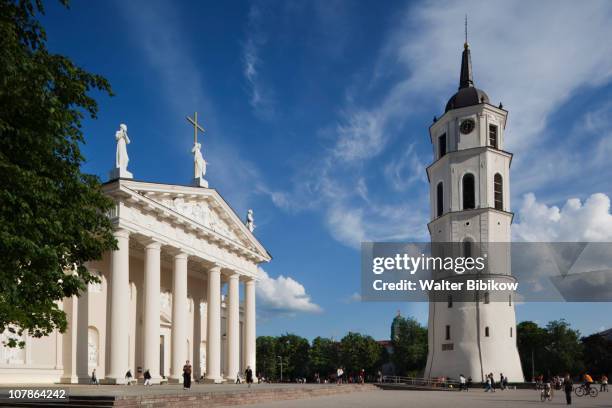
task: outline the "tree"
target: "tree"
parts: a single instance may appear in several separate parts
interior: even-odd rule
[[[339,363],[339,344],[334,340],[327,338],[318,337],[313,340],[309,353],[310,367],[313,373],[318,373],[323,378],[331,374],[335,373]]]
[[[524,373],[527,378],[540,374],[557,375],[568,372],[574,375],[584,369],[583,356],[583,347],[579,340],[581,335],[577,330],[573,330],[568,323],[563,320],[550,321],[545,328],[539,327],[536,323],[528,321],[520,323],[517,327],[517,343]]]
[[[547,342],[545,356],[548,363],[549,374],[553,375],[567,372],[574,373],[582,372],[584,368],[583,359],[583,349],[580,340],[580,334],[578,330],[571,329],[569,324],[562,319],[549,322],[546,328],[547,334]]]
[[[85,114],[95,119],[98,107],[90,93],[95,90],[111,94],[110,85],[103,77],[89,73],[73,64],[68,58],[50,53],[46,47],[46,34],[35,15],[44,13],[41,0],[0,0],[0,204],[0,328],[10,331],[8,346],[24,345],[20,338],[24,331],[35,338],[47,335],[57,328],[63,332],[67,327],[66,316],[59,306],[63,298],[79,294],[88,283],[97,280],[83,267],[86,262],[99,259],[105,251],[116,248],[111,222],[106,215],[114,204],[101,192],[99,180],[94,176],[81,173],[80,166],[84,159],[80,151],[80,144],[85,142],[80,124]]]
[[[423,371],[426,363],[428,351],[428,340],[427,329],[419,324],[415,319],[411,318],[407,319],[399,316],[393,321],[397,323],[394,326],[394,336],[392,337],[393,349],[392,360],[399,375],[407,375],[416,376]]]
[[[598,333],[582,338],[584,358],[584,367],[593,375],[600,376],[604,374],[609,375],[612,368],[612,340],[607,339],[602,334]]]
[[[359,333],[350,332],[340,340],[340,359],[341,363],[349,373],[356,373],[362,369],[365,369],[367,373],[374,373],[382,358],[382,346],[369,336],[365,336]]]
[[[531,321],[525,321],[517,324],[517,346],[522,366],[524,376],[529,379],[537,375],[545,369],[544,350],[547,341],[546,336],[546,331],[535,323]]]
[[[256,340],[256,364],[258,372],[262,373],[265,378],[276,378],[278,373],[277,366],[277,343],[278,341],[276,337],[268,336],[259,336]]]
[[[309,377],[309,353],[310,345],[307,339],[296,335],[288,333],[279,337],[277,343],[277,356],[282,358],[283,364],[283,379],[289,379]],[[277,365],[281,360],[277,358]]]

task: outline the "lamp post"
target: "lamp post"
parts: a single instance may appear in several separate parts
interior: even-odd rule
[[[280,381],[282,384],[283,380],[283,360],[282,356],[275,356],[279,359],[280,371]]]

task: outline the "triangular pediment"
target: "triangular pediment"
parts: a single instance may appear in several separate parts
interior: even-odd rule
[[[254,236],[224,199],[219,194],[216,190],[207,188],[162,184],[125,180],[121,180],[121,190],[129,192],[163,207],[168,210],[170,214],[176,214],[177,219],[186,219],[214,234],[238,244],[257,254],[265,260],[269,261],[270,255]]]

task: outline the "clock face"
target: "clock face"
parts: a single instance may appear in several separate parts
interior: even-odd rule
[[[460,125],[460,129],[461,133],[465,134],[469,134],[473,131],[475,127],[475,123],[473,119],[467,119],[462,121]]]

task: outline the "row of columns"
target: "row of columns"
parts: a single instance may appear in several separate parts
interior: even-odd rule
[[[128,367],[129,299],[129,232],[125,230],[117,230],[114,234],[119,248],[111,253],[110,320],[110,366],[106,377],[112,382],[122,383]],[[144,291],[144,358],[143,365],[151,372],[153,382],[160,380],[159,353],[160,315],[161,243],[152,241],[145,246]],[[188,355],[186,346],[187,332],[187,267],[188,255],[182,251],[174,255],[173,276],[171,346],[171,379],[182,381],[182,369]],[[206,352],[206,381],[217,383],[224,381],[221,372],[221,267],[214,266],[208,270],[207,325]],[[234,272],[228,276],[227,350],[228,356],[227,380],[235,380],[240,366],[239,285],[239,274]],[[253,279],[245,282],[245,363],[255,372],[255,288]]]

